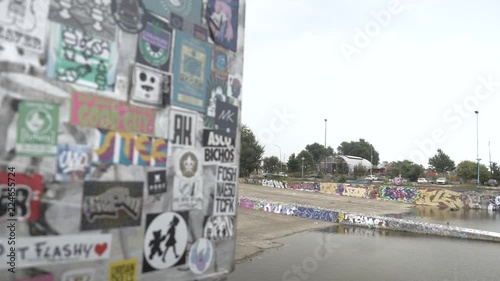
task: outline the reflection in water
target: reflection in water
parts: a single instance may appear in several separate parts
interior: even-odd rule
[[[275,280],[351,281],[375,280],[394,281],[398,280],[411,281],[422,281],[426,280],[441,281],[499,280],[500,272],[498,265],[500,249],[499,243],[448,238],[374,229],[339,226],[333,226],[322,230],[300,233],[277,240],[286,246],[276,249],[267,251],[260,256],[236,265],[236,271],[230,275],[228,281]],[[332,255],[324,260],[315,259],[315,252],[319,246],[325,249],[333,249]],[[476,216],[484,216],[480,214],[469,214],[471,221],[475,221]],[[452,218],[453,214],[445,219]]]
[[[436,207],[424,206],[416,206],[413,213],[402,214],[401,218],[415,220],[432,223],[446,224],[463,227],[489,231],[500,232],[500,212],[488,210],[480,210],[468,209],[470,210],[461,209],[457,211],[451,211],[448,209],[443,210]]]

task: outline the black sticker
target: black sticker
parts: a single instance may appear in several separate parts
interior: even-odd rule
[[[109,182],[87,181],[84,184],[81,217],[81,231],[87,230],[108,229],[140,225],[143,205],[143,182]]]
[[[136,62],[156,69],[163,72],[169,72],[172,44],[172,28],[164,21],[150,14],[146,14],[145,27],[140,33],[138,37],[138,43],[136,57]]]
[[[144,22],[145,16],[145,10],[142,4],[142,0],[112,0],[111,7],[112,15],[115,22],[124,32],[135,34],[143,30],[145,26]]]
[[[148,194],[151,195],[155,195],[165,193],[167,192],[166,173],[163,169],[159,171],[154,171],[148,172],[148,181],[147,185],[148,189]]]
[[[220,135],[229,137],[234,138],[236,137],[236,133],[238,117],[238,107],[235,106],[228,103],[217,100],[216,104],[214,132]]]

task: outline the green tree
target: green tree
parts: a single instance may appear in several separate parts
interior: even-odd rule
[[[496,162],[492,162],[490,166],[491,178],[496,179],[498,181],[500,181],[500,167]]]
[[[290,156],[287,163],[288,172],[297,172],[301,171],[301,159],[300,159],[297,157],[295,157],[295,153],[294,153],[290,155]]]
[[[265,172],[274,173],[276,173],[280,171],[280,162],[278,158],[279,157],[273,156],[269,157],[267,157],[263,159],[263,168]]]
[[[241,125],[241,138],[240,161],[240,177],[247,177],[256,170],[260,167],[260,163],[264,152],[264,147],[258,143],[254,134],[251,129],[245,125]]]
[[[306,150],[302,150],[296,157],[301,165],[301,170],[302,168],[302,158],[304,158],[303,164],[304,166],[304,173],[316,172],[317,170],[316,166],[316,162],[314,162],[313,157],[310,152],[309,152]]]
[[[329,147],[325,149],[324,145],[322,145],[318,143],[314,143],[312,144],[306,145],[305,150],[306,150],[312,155],[314,163],[318,163],[325,159],[325,157],[334,155],[333,147],[332,149],[329,145]]]
[[[367,170],[365,166],[364,166],[360,163],[353,167],[353,172],[354,176],[359,177],[364,176],[367,172]]]
[[[465,183],[473,181],[477,181],[477,162],[469,161],[470,160],[466,160],[461,162],[457,165],[456,170],[457,176],[461,178],[461,181]],[[480,180],[481,184],[482,184],[489,179],[490,173],[488,170],[487,166],[483,164],[480,164]]]
[[[433,167],[434,172],[443,173],[449,171],[453,171],[455,168],[455,162],[446,154],[440,149],[437,149],[437,154],[429,159],[428,164]]]
[[[404,178],[408,178],[411,181],[415,181],[423,174],[425,169],[422,165],[420,165],[408,160],[403,160],[405,161],[401,161],[393,162],[389,163],[387,171],[387,175],[388,175],[392,178],[396,177],[400,175]]]
[[[378,165],[379,161],[379,154],[373,145],[361,138],[360,137],[359,141],[343,142],[340,145],[337,149],[338,154],[346,155],[355,156],[363,158],[371,162],[371,156],[373,156],[372,165]]]

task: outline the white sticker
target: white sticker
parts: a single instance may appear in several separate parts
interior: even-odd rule
[[[4,269],[11,266],[10,262],[14,262],[15,267],[20,268],[32,267],[44,265],[62,264],[98,260],[104,260],[110,257],[112,234],[83,234],[81,235],[45,236],[29,237],[20,237],[15,239],[15,246],[12,246],[8,239],[0,239],[0,269]],[[15,257],[12,258],[13,254],[12,249],[15,249]]]

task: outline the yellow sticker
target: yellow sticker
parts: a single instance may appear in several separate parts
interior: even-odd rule
[[[137,281],[137,259],[129,259],[127,260],[118,261],[110,264],[109,273],[109,281]]]

